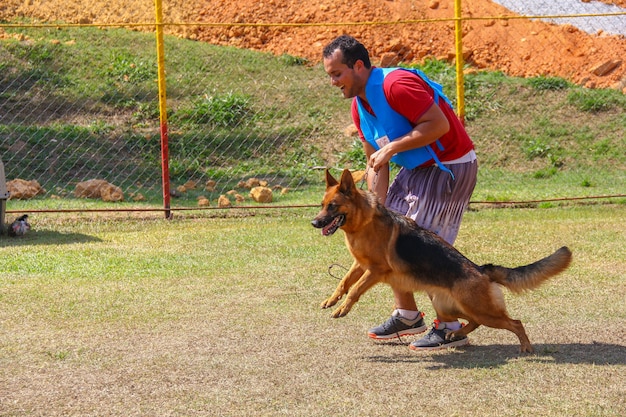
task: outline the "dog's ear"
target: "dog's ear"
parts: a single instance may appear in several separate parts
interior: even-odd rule
[[[330,174],[330,170],[328,169],[326,169],[326,182],[327,188],[338,184],[337,180]]]
[[[348,169],[344,169],[344,170],[341,177],[340,184],[340,191],[345,194],[348,195],[352,194],[353,190],[355,190],[356,187],[354,183],[354,180],[351,173]]]

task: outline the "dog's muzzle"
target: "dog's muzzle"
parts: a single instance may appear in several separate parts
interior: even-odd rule
[[[344,225],[345,221],[345,215],[341,214],[331,218],[314,219],[311,223],[314,227],[322,229],[322,236],[329,236],[335,233],[340,227]]]

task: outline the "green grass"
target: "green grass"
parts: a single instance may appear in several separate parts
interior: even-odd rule
[[[151,204],[160,204],[159,124],[154,35],[120,29],[74,28],[7,28],[6,32],[18,32],[28,37],[28,43],[11,38],[0,41],[2,108],[4,118],[0,125],[0,147],[9,179],[20,176],[39,180],[52,196],[59,187],[68,195],[77,181],[95,176],[108,177],[130,194],[140,183]],[[234,187],[238,181],[250,176],[269,178],[282,185],[316,192],[322,177],[310,167],[360,168],[365,164],[363,153],[342,133],[350,121],[347,101],[330,84],[320,65],[289,55],[280,56],[165,37],[171,178],[175,186],[191,178],[218,180],[220,188],[211,199]],[[497,72],[480,71],[466,75],[466,126],[475,143],[481,166],[481,178],[475,194],[480,199],[510,195],[531,201],[547,193],[549,197],[622,194],[625,168],[626,98],[618,91],[585,89],[554,77],[516,78]],[[455,78],[454,67],[437,60],[428,60],[418,66],[443,85],[454,102]],[[65,150],[52,169],[44,156],[58,153]],[[193,205],[197,196],[193,193],[176,204]],[[24,117],[24,113],[41,105],[49,110]],[[16,150],[12,146],[20,140],[27,144]],[[524,178],[524,187],[518,187],[518,178]],[[51,207],[64,203],[48,200]]]
[[[491,262],[511,266],[529,263],[567,244],[574,252],[574,262],[568,270],[539,289],[520,296],[506,295],[510,315],[523,321],[537,354],[519,356],[517,338],[508,332],[481,327],[472,334],[470,347],[448,352],[416,354],[402,343],[375,343],[366,338],[366,330],[384,319],[392,307],[391,291],[378,285],[364,296],[347,317],[335,320],[318,307],[338,283],[327,271],[332,262],[347,267],[351,261],[340,233],[327,239],[309,225],[316,208],[281,211],[230,212],[217,216],[178,213],[171,222],[143,214],[33,214],[33,231],[21,238],[0,237],[0,405],[2,415],[230,415],[304,416],[333,414],[383,416],[422,412],[437,415],[476,416],[567,415],[620,416],[626,412],[624,400],[626,349],[624,342],[626,254],[623,237],[624,205],[532,209],[479,209],[467,213],[456,245],[477,264]],[[430,321],[434,314],[426,295],[418,293],[417,300]],[[390,395],[411,399],[411,403],[388,400]]]

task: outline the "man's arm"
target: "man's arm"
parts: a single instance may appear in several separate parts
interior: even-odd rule
[[[449,122],[437,104],[433,104],[419,119],[416,123],[415,127],[405,135],[397,139],[392,141],[377,151],[368,156],[368,165],[376,172],[381,171],[384,166],[388,166],[390,159],[397,153],[425,146],[434,142],[447,132],[450,128]]]
[[[367,171],[366,169],[367,176],[366,180],[367,180],[368,189],[376,194],[383,205],[385,202],[389,185],[389,164],[388,162],[379,168],[378,171],[374,171],[370,166],[370,156],[376,152],[372,145],[365,141],[363,143],[364,150],[367,157]]]

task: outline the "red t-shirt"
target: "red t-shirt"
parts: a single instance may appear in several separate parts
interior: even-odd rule
[[[421,116],[434,104],[433,91],[428,84],[418,76],[408,71],[397,70],[389,73],[385,78],[383,84],[384,93],[391,108],[403,116],[414,126]],[[444,148],[442,152],[436,144],[432,146],[441,162],[451,161],[461,157],[474,148],[474,145],[458,117],[443,99],[439,99],[439,106],[450,123],[450,130],[439,139]],[[352,117],[359,134],[360,140],[365,141],[361,128],[356,98],[354,98],[351,109]],[[364,103],[366,109],[373,114],[368,104]],[[432,160],[421,166],[433,165]]]

